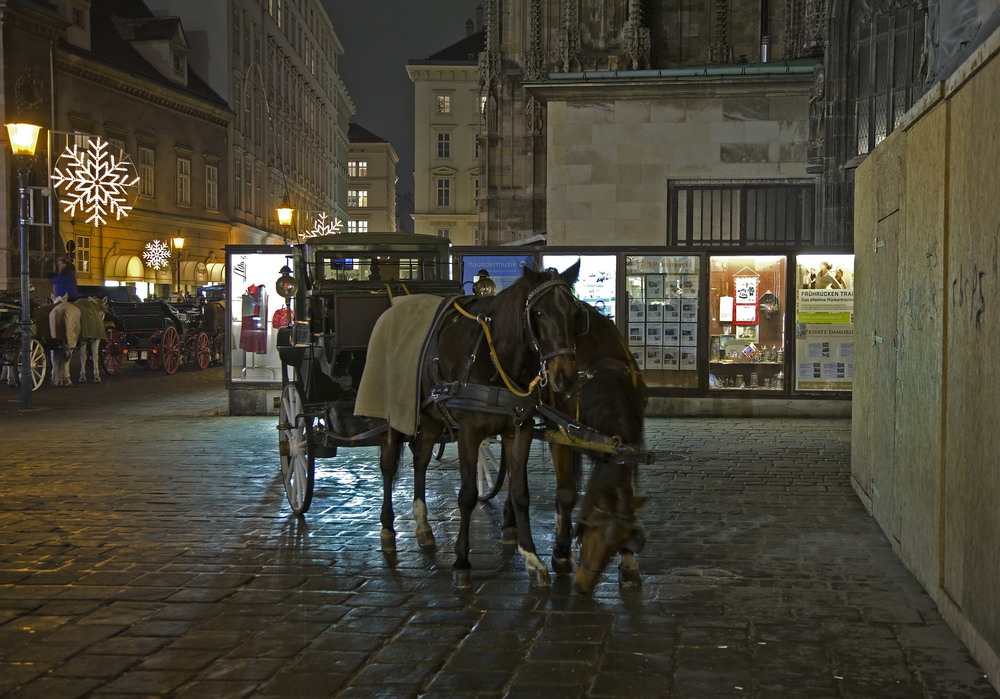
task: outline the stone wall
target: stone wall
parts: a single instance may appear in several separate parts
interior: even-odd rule
[[[943,615],[985,669],[994,686],[1000,687],[1000,601],[995,583],[1000,577],[1000,498],[999,363],[995,360],[1000,338],[1000,198],[996,195],[995,168],[1000,156],[1000,111],[1000,35],[997,31],[953,77],[937,86],[908,113],[905,125],[878,146],[857,171],[855,220],[857,329],[852,458],[852,474],[856,490],[890,538],[899,555],[938,604]]]
[[[547,228],[549,245],[664,245],[668,228],[668,185],[671,180],[712,179],[792,179],[806,177],[808,126],[808,91],[812,84],[811,75],[805,80],[770,85],[715,81],[712,85],[665,85],[655,94],[628,94],[599,89],[600,99],[588,99],[586,95],[562,96],[555,92],[548,97],[547,167]]]

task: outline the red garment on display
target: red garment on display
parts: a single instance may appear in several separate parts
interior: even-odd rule
[[[294,319],[294,314],[290,309],[282,307],[276,310],[272,319],[272,327],[278,328],[279,327],[289,326]]]

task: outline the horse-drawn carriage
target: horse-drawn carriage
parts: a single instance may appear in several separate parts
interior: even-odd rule
[[[414,514],[419,545],[434,545],[424,500],[425,469],[442,442],[457,440],[462,485],[458,497],[462,520],[456,543],[455,582],[460,588],[471,585],[468,530],[470,515],[479,497],[479,453],[484,441],[499,435],[509,482],[505,516],[505,541],[516,541],[533,583],[549,584],[548,570],[536,554],[529,524],[526,468],[530,443],[537,433],[550,443],[557,475],[557,532],[552,564],[558,573],[572,570],[570,543],[580,451],[591,454],[594,463],[580,512],[581,567],[575,582],[587,593],[615,551],[622,551],[622,580],[638,583],[634,554],[642,543],[634,511],[642,501],[632,491],[637,465],[649,455],[640,448],[646,389],[615,325],[572,295],[579,265],[565,272],[525,270],[523,278],[494,297],[459,296],[460,284],[448,280],[448,241],[427,235],[331,235],[294,246],[291,260],[274,287],[288,300],[290,324],[278,331],[277,347],[283,364],[278,426],[281,474],[288,501],[296,515],[308,511],[313,495],[316,458],[335,456],[339,447],[379,444],[384,489],[381,541],[384,552],[396,551],[392,486],[403,444],[408,441],[414,456]]]
[[[162,301],[148,302],[125,302],[109,301],[108,310],[111,321],[103,354],[104,368],[109,375],[118,374],[124,360],[133,361],[152,370],[162,369],[166,374],[174,374],[182,364],[192,363],[201,369],[207,368],[213,361],[221,358],[224,334],[223,328],[224,316],[221,305],[171,304]]]
[[[22,347],[20,319],[21,311],[20,302],[5,295],[0,297],[0,374],[6,378],[8,384],[12,386],[19,385]],[[48,364],[44,347],[37,337],[32,335],[29,348],[30,354],[29,364],[32,381],[32,391],[37,390],[44,382]]]

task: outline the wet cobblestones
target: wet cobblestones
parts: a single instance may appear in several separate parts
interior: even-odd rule
[[[376,449],[353,448],[320,463],[313,509],[303,520],[289,516],[279,479],[274,418],[228,417],[221,368],[166,376],[130,367],[102,384],[44,389],[33,396],[38,409],[20,414],[15,390],[0,398],[0,533],[0,694],[16,696],[328,697],[997,697],[849,486],[850,421],[803,419],[650,419],[647,445],[663,456],[643,471],[640,490],[650,498],[641,513],[650,540],[640,559],[644,581],[641,590],[621,590],[609,571],[591,598],[574,595],[567,577],[554,577],[551,589],[531,588],[520,556],[499,544],[500,501],[478,507],[472,526],[473,589],[457,594],[451,583],[452,546],[458,523],[453,447],[429,473],[428,506],[439,549],[423,553],[416,544],[408,502],[412,481],[405,467],[395,488],[400,551],[390,557],[379,552],[380,479]],[[531,469],[533,531],[546,560],[552,545],[554,475],[543,448],[535,446]]]

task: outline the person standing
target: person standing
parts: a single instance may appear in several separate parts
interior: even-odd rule
[[[814,288],[819,289],[831,288],[838,289],[842,287],[832,273],[832,265],[825,261],[820,263],[819,272],[815,280],[815,284]]]
[[[49,278],[53,285],[53,295],[56,297],[67,296],[69,301],[75,301],[79,299],[79,294],[75,267],[72,262],[68,257],[60,257],[57,261],[58,272]]]

